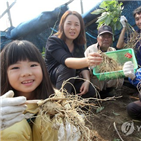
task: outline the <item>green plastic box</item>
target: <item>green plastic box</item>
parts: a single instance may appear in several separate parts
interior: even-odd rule
[[[134,65],[134,71],[135,73],[138,67],[137,61],[135,55],[134,50],[131,48],[127,49],[123,49],[109,52],[104,53],[111,58],[112,58],[116,61],[121,65],[123,66],[125,62],[130,61],[132,61]],[[93,74],[100,80],[107,80],[111,79],[124,78],[125,76],[123,72],[123,70],[108,72],[101,73],[97,72],[99,71],[99,66],[96,66],[93,70]],[[128,53],[130,53],[132,56],[132,58],[129,58],[124,55]]]

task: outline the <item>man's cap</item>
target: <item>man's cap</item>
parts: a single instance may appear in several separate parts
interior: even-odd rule
[[[104,25],[102,26],[98,29],[98,36],[104,34],[105,33],[109,33],[113,35],[112,28],[110,26]]]

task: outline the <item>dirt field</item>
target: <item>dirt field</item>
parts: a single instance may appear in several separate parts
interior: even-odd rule
[[[100,110],[100,112],[96,113],[96,109],[92,109],[94,113],[94,116],[90,118],[89,118],[92,124],[93,125],[92,130],[95,135],[95,136],[93,139],[93,141],[141,141],[141,121],[134,120],[130,118],[127,114],[126,109],[127,104],[131,102],[136,100],[136,98],[138,98],[137,92],[135,89],[127,87],[128,86],[123,86],[123,87],[120,92],[122,97],[115,100],[108,101],[102,102],[101,106],[103,107],[103,110]],[[119,93],[119,91],[116,92]]]

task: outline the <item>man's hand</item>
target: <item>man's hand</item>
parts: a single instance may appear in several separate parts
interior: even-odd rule
[[[120,21],[123,27],[126,27],[127,20],[125,16],[121,16],[120,19]]]
[[[125,76],[128,77],[133,80],[135,78],[134,69],[134,63],[133,65],[132,61],[127,61],[129,62],[125,62],[123,67],[123,71]]]
[[[1,112],[0,119],[0,129],[2,130],[24,119],[25,117],[26,116],[22,113],[25,111],[26,107],[27,106],[23,104],[26,102],[26,98],[24,96],[16,97],[12,97],[14,96],[14,92],[11,90],[9,91],[0,97],[0,114]]]

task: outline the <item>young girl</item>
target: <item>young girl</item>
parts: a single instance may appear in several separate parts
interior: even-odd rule
[[[48,38],[46,46],[46,50],[45,59],[50,76],[52,82],[57,89],[59,89],[62,87],[62,83],[72,77],[81,77],[86,80],[89,80],[87,81],[80,80],[74,79],[70,80],[68,84],[65,85],[65,89],[70,93],[72,93],[74,89],[73,89],[71,84],[73,84],[75,88],[76,92],[84,98],[93,97],[95,96],[95,90],[89,82],[90,80],[90,75],[88,69],[89,66],[99,65],[102,61],[102,56],[98,53],[90,53],[88,57],[84,57],[84,44],[86,43],[85,34],[85,29],[83,20],[81,16],[78,12],[74,11],[66,11],[61,18],[59,25],[59,29],[57,33],[54,35]]]
[[[38,112],[38,108],[37,104],[25,104],[27,100],[34,100],[45,99],[49,97],[49,95],[55,93],[50,80],[48,74],[44,61],[41,55],[36,46],[28,41],[23,40],[23,41],[16,40],[6,45],[0,54],[1,64],[1,92],[0,103],[1,109],[0,107],[1,113],[0,121],[1,133],[1,140],[6,141],[4,140],[11,141],[42,141],[41,133],[44,130],[41,128],[40,117],[35,118],[30,120],[26,120],[26,118],[29,118],[35,114],[36,116]],[[57,140],[56,131],[50,128],[51,124],[50,122],[46,127],[47,131],[46,135],[43,140],[49,140],[53,141]],[[29,124],[31,120],[32,120],[33,124]]]

